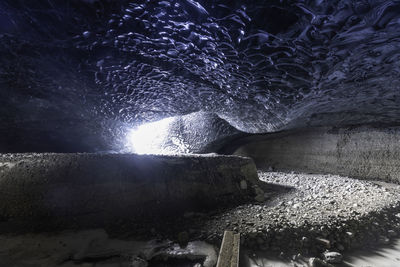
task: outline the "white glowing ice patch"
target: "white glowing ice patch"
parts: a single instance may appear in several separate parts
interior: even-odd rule
[[[169,137],[169,132],[170,126],[174,119],[173,117],[162,120],[141,125],[138,127],[130,130],[127,134],[127,146],[130,151],[139,154],[166,154],[171,153],[164,145],[167,141]]]

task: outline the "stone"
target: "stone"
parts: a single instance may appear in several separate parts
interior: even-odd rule
[[[315,242],[316,241],[320,244],[329,249],[331,246],[330,241],[324,238],[315,238]]]
[[[353,238],[354,236],[355,235],[351,232],[346,232],[346,234],[349,238]]]
[[[332,267],[334,266],[318,258],[312,257],[309,259],[308,265],[309,263],[309,267]]]
[[[397,235],[397,233],[393,230],[388,230],[388,232],[387,232],[389,237],[396,237]]]
[[[384,236],[380,236],[379,238],[379,242],[382,244],[386,245],[390,243],[390,239],[388,237]]]
[[[343,257],[341,253],[337,252],[330,252],[328,251],[323,253],[324,260],[329,263],[341,263],[343,259]]]
[[[292,208],[297,209],[301,207],[301,204],[299,203],[297,203],[292,206],[294,207]]]

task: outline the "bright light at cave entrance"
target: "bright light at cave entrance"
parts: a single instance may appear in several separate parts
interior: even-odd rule
[[[139,154],[167,154],[172,152],[167,150],[166,150],[164,146],[165,143],[168,139],[170,126],[174,119],[175,118],[167,118],[162,120],[141,125],[140,126],[129,131],[127,135],[127,143],[128,149],[132,152]]]

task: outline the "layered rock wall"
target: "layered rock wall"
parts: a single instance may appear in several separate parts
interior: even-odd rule
[[[312,128],[301,130],[254,136],[241,140],[242,144],[233,154],[252,157],[257,166],[266,169],[271,167],[276,170],[297,171],[316,173],[328,173],[344,175],[358,178],[379,179],[386,181],[400,182],[400,127],[384,128],[365,126],[334,129],[330,127]]]

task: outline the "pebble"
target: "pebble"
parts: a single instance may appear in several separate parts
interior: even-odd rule
[[[380,236],[379,238],[379,242],[382,244],[386,245],[390,243],[390,239],[384,236]]]
[[[308,263],[310,267],[332,267],[334,266],[318,258],[312,257],[310,258]]]
[[[328,252],[330,251],[323,253],[323,257],[326,262],[331,263],[341,263],[343,259],[343,257],[341,253],[337,252]]]
[[[396,237],[397,235],[397,233],[393,230],[388,230],[388,232],[387,232],[389,237]]]

